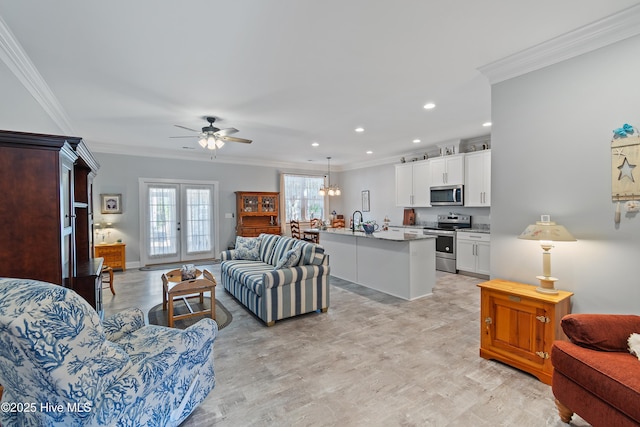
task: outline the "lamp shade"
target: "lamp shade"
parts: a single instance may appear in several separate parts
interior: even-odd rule
[[[547,241],[552,241],[556,242],[561,241],[577,241],[568,231],[565,227],[550,220],[550,215],[541,215],[541,221],[536,221],[536,223],[528,226],[526,228],[517,238],[528,240]]]

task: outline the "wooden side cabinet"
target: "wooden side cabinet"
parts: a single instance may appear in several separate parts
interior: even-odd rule
[[[574,293],[563,291],[553,295],[536,292],[536,286],[495,279],[478,284],[481,289],[481,334],[480,357],[497,360],[532,374],[545,384],[551,384],[553,369],[550,358],[551,347],[554,340],[567,339],[560,327],[560,319],[571,311],[570,298]]]
[[[126,244],[122,243],[113,243],[111,244],[99,244],[95,246],[95,258],[99,257],[104,258],[104,265],[117,269],[126,270]]]
[[[279,218],[279,192],[236,192],[236,212],[237,218],[236,235],[246,237],[256,237],[263,233],[280,235],[281,233]]]

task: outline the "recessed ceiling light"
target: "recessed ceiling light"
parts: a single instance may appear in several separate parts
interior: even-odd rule
[[[489,127],[493,124],[490,122],[486,122],[481,126],[485,127]]]
[[[370,150],[366,152],[366,154],[370,154],[368,155],[373,154],[373,151]]]
[[[434,103],[430,102],[430,103],[425,104],[423,108],[426,109],[431,109],[435,108],[436,105]]]
[[[359,127],[354,130],[357,132],[364,132],[364,128],[360,127]]]
[[[419,139],[415,139],[411,142],[415,143],[419,143],[422,141]]]
[[[319,145],[319,143],[315,142],[314,141],[311,145],[314,147],[318,147]]]

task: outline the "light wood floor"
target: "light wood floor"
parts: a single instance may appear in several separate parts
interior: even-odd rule
[[[531,376],[506,365],[479,358],[479,290],[475,285],[482,280],[464,276],[438,272],[437,285],[432,296],[409,302],[331,277],[331,303],[328,313],[314,313],[278,322],[269,328],[255,318],[218,285],[215,295],[233,315],[232,323],[220,332],[215,343],[215,369],[218,384],[182,426],[517,426],[567,426],[559,420],[550,387]],[[141,271],[131,269],[124,273],[117,272],[115,278],[116,297],[104,289],[105,314],[109,315],[126,307],[137,306],[145,311],[161,302],[161,271]],[[589,426],[581,418],[574,416],[573,426]],[[219,266],[208,266],[215,274],[219,278]]]

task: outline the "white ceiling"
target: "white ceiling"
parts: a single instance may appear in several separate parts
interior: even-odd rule
[[[478,68],[637,4],[638,0],[556,0],[520,1],[498,0],[473,1],[395,0],[262,0],[110,1],[106,2],[66,0],[26,2],[0,0],[0,15],[11,35],[36,69],[27,77],[43,93],[39,103],[7,65],[6,56],[19,56],[0,37],[0,129],[82,136],[94,151],[143,153],[177,157],[195,156],[209,160],[209,153],[197,146],[197,138],[173,139],[169,137],[191,134],[173,124],[199,129],[207,124],[202,117],[210,114],[222,118],[217,127],[235,127],[241,131],[233,136],[254,140],[253,145],[226,143],[214,161],[235,161],[300,164],[313,168],[326,167],[326,156],[332,156],[332,164],[341,167],[420,151],[443,141],[489,134],[490,130],[481,125],[490,118],[490,84]],[[429,100],[438,105],[433,111],[421,108]],[[353,132],[358,125],[366,128],[364,133]]]

